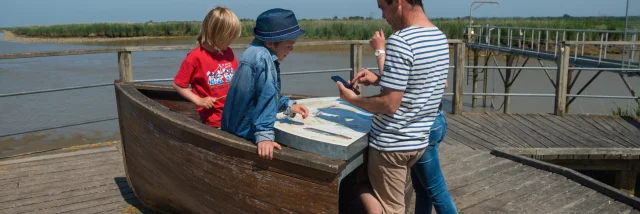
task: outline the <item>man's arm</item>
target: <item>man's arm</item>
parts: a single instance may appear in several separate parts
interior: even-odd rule
[[[401,104],[404,91],[400,91],[387,88],[383,88],[381,94],[369,97],[360,97],[356,96],[352,99],[350,103],[367,111],[371,113],[382,114],[394,114],[399,108]]]

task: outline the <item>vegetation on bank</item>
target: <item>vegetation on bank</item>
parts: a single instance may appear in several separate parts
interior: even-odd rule
[[[624,108],[618,106],[618,107],[612,110],[612,114],[618,116],[623,116],[636,117],[640,118],[640,105],[638,105],[634,107]]]
[[[108,38],[154,36],[196,36],[200,30],[200,21],[186,21],[154,22],[150,21],[146,23],[108,23],[78,24],[18,27],[7,29],[18,35],[33,37],[104,37]],[[340,19],[336,17],[332,19],[300,20],[301,27],[308,32],[304,37],[323,39],[369,39],[375,30],[383,29],[388,36],[392,32],[386,21],[360,17],[352,17]],[[538,28],[587,29],[610,30],[624,30],[624,19],[617,17],[558,17],[556,18],[490,18],[474,19],[474,25],[512,26]],[[464,29],[468,24],[469,20],[465,18],[453,18],[449,19],[435,19],[431,20],[451,39],[459,39],[464,37]],[[256,21],[243,19],[242,24],[242,36],[252,36],[251,31]],[[599,38],[599,34],[594,34],[587,37]],[[575,35],[567,34],[568,39],[575,38]]]

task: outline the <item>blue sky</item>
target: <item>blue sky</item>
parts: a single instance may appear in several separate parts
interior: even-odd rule
[[[299,18],[321,18],[351,16],[360,16],[380,18],[380,13],[375,0],[0,0],[0,27],[81,23],[110,22],[178,21],[187,20],[201,20],[209,10],[218,5],[229,7],[241,18],[254,18],[263,11],[271,8],[278,7],[293,10]],[[600,15],[615,16],[624,16],[626,0],[499,0],[500,6],[485,5],[474,11],[474,17],[553,16],[561,16],[566,13],[573,16],[596,16]],[[469,12],[469,7],[473,0],[423,0],[427,14],[430,18],[447,17],[458,17],[467,16]],[[630,12],[640,16],[640,0],[631,0]]]

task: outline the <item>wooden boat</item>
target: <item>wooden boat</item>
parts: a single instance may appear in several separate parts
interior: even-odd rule
[[[193,104],[178,94],[171,86],[115,82],[115,88],[123,148],[123,155],[128,183],[141,203],[154,211],[166,213],[353,213],[362,211],[358,198],[356,175],[362,167],[345,176],[341,176],[349,161],[338,160],[315,154],[287,148],[275,152],[273,160],[263,160],[257,154],[257,147],[246,140],[200,123],[198,114]],[[408,193],[414,193],[409,184]],[[290,96],[294,99],[306,96]]]

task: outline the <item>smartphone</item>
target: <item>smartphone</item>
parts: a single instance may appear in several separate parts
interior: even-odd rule
[[[360,92],[356,89],[353,88],[353,85],[346,83],[348,82],[339,76],[333,76],[330,78],[336,82],[341,82],[346,88],[350,89],[356,93],[356,95],[360,95]]]
[[[348,82],[339,76],[333,76],[330,78],[336,82],[338,82],[338,81],[342,83],[346,88],[351,89],[352,89],[352,85],[347,83]]]

